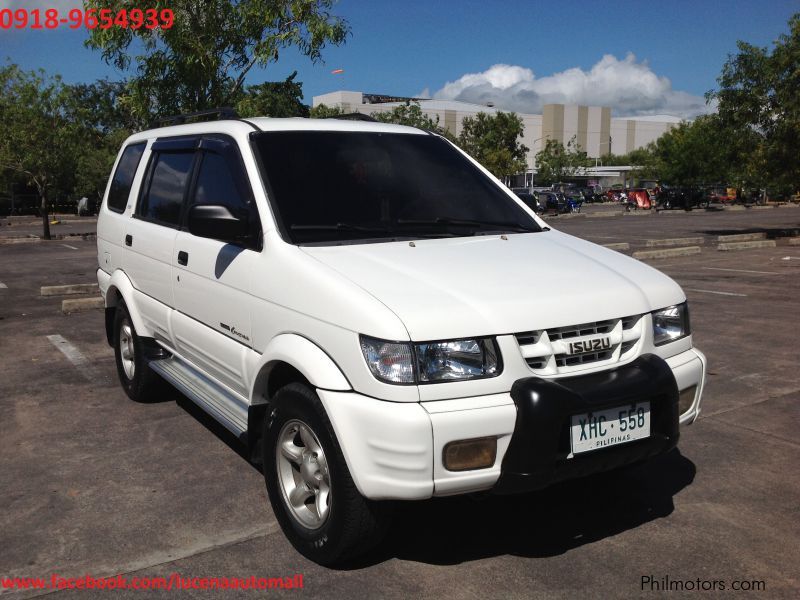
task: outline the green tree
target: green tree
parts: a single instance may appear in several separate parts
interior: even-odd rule
[[[309,117],[309,107],[302,102],[303,93],[302,88],[302,83],[294,81],[298,73],[294,71],[284,82],[267,82],[246,87],[244,95],[235,106],[239,115],[246,117],[266,116],[271,117]]]
[[[537,182],[542,185],[549,185],[563,180],[569,169],[569,162],[566,151],[563,145],[560,141],[552,139],[547,139],[543,148],[535,156],[537,173],[536,178]]]
[[[292,47],[315,62],[321,61],[321,52],[328,44],[341,45],[350,31],[347,22],[331,14],[332,0],[172,0],[86,0],[85,7],[100,10],[171,8],[174,12],[174,24],[171,28],[139,29],[116,27],[91,29],[86,45],[101,51],[103,60],[124,71],[134,64],[137,74],[130,79],[131,105],[137,117],[183,113],[237,104],[244,95],[245,77],[254,66],[265,66],[278,60],[281,50]]]
[[[513,175],[524,172],[527,168],[526,155],[529,149],[520,142],[524,129],[522,119],[513,113],[499,112],[492,115],[481,113],[462,119],[462,131],[457,142],[463,149],[497,177],[504,181]]]
[[[146,124],[139,123],[132,113],[128,102],[127,85],[123,82],[111,82],[104,79],[93,83],[67,86],[65,97],[65,115],[71,125],[79,150],[75,156],[74,191],[76,195],[85,196],[99,200],[103,195],[114,160],[124,140],[135,130],[139,129]]]
[[[752,175],[748,172],[751,151],[750,144],[755,143],[754,132],[736,131],[731,128],[717,115],[703,115],[691,122],[683,122],[666,133],[653,143],[647,150],[650,156],[644,155],[645,160],[650,159],[651,163],[645,163],[663,182],[675,185],[694,185],[735,183],[740,187],[750,183]]]
[[[537,180],[540,184],[547,185],[560,182],[567,178],[571,177],[580,169],[590,166],[590,162],[585,151],[580,148],[575,135],[565,146],[559,140],[547,139],[544,148],[536,154]]]
[[[729,56],[718,79],[719,88],[708,93],[707,99],[717,99],[719,117],[728,130],[737,135],[729,143],[746,143],[748,160],[742,171],[744,175],[758,179],[761,184],[782,193],[800,190],[800,12],[789,18],[789,32],[780,36],[771,50],[741,41],[737,43],[738,53]]]
[[[390,111],[370,113],[372,117],[381,122],[390,123],[414,127],[434,132],[454,141],[455,139],[452,134],[439,124],[440,122],[439,115],[435,113],[435,119],[424,113],[419,102],[412,100],[408,100],[403,103],[395,107]]]
[[[319,105],[311,108],[308,115],[312,118],[329,118],[339,116],[345,114],[345,111],[339,107],[330,107],[324,104]]]
[[[35,187],[39,195],[44,239],[51,239],[48,212],[48,201],[53,193],[71,188],[75,169],[75,158],[80,150],[76,145],[75,125],[67,117],[65,107],[68,102],[69,91],[58,76],[48,77],[42,72],[23,72],[16,64],[0,68],[0,130],[4,131],[0,139],[0,167],[23,176],[28,184]]]

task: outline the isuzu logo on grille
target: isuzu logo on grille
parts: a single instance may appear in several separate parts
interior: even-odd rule
[[[568,354],[577,354],[593,352],[610,349],[611,345],[610,338],[599,338],[595,339],[572,342],[568,344]]]

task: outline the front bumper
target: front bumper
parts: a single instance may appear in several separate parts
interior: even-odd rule
[[[517,381],[510,392],[517,408],[515,431],[503,461],[501,476],[493,488],[496,493],[509,493],[539,489],[556,482],[604,471],[650,458],[675,448],[679,437],[678,386],[672,370],[664,360],[651,354],[640,357],[628,365],[612,370],[556,380],[549,380],[533,377]],[[643,400],[650,403],[650,434],[647,438],[575,455],[571,455],[570,424],[572,415],[632,405]]]
[[[699,351],[690,350],[665,360],[649,354],[616,369],[568,378],[548,379],[533,377],[517,380],[510,393],[418,403],[384,402],[355,393],[318,390],[356,485],[363,496],[373,499],[420,499],[485,490],[507,493],[541,488],[557,481],[598,472],[651,457],[673,448],[678,441],[679,425],[691,423],[699,415],[706,367],[705,357]],[[641,400],[651,401],[651,438],[610,447],[569,458],[569,439],[564,432],[572,414],[620,406]],[[460,472],[447,471],[442,464],[442,452],[448,442],[490,436],[497,438],[497,459],[490,468]],[[695,387],[694,398],[688,410],[678,415],[678,392]]]

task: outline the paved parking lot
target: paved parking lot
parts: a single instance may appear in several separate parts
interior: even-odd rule
[[[319,597],[490,597],[661,596],[641,586],[642,577],[688,581],[762,581],[767,591],[751,595],[794,598],[800,586],[797,565],[800,561],[800,444],[796,432],[800,417],[800,374],[798,359],[800,272],[800,245],[725,253],[706,244],[701,255],[650,261],[683,285],[690,302],[695,343],[708,355],[710,369],[702,418],[683,432],[679,451],[637,469],[565,484],[538,493],[512,497],[469,496],[398,506],[396,522],[385,543],[362,563],[343,570],[322,569],[298,555],[283,537],[270,510],[260,471],[245,459],[236,441],[175,392],[146,405],[130,402],[117,384],[112,351],[105,343],[101,311],[62,315],[60,297],[40,297],[39,286],[93,282],[96,259],[93,241],[77,240],[0,245],[0,508],[0,577],[107,575],[269,577],[303,575],[304,595]],[[761,230],[789,230],[800,226],[798,208],[758,211],[551,220],[554,227],[602,243]],[[59,598],[89,596],[91,591],[59,591]],[[176,594],[207,596],[207,591],[183,591]],[[244,597],[262,597],[264,592],[238,592]]]

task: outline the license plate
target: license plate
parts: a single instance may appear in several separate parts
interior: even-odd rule
[[[571,449],[573,455],[650,437],[650,402],[642,402],[636,404],[571,416]]]

